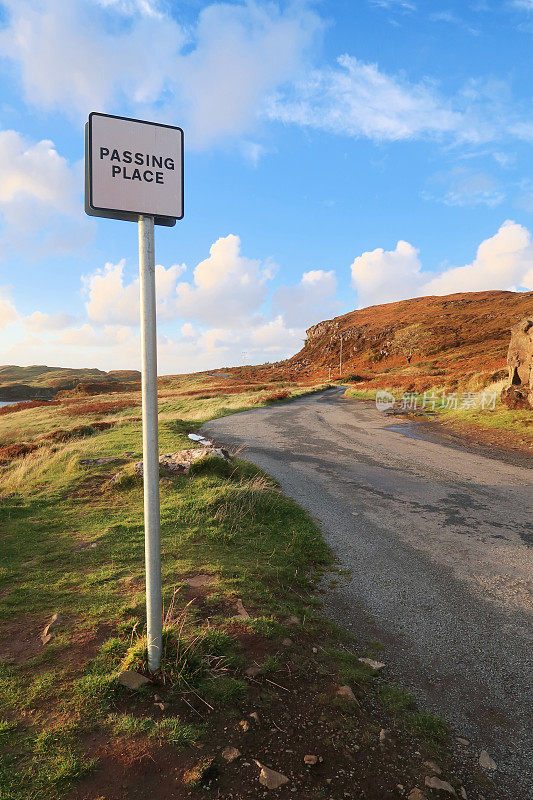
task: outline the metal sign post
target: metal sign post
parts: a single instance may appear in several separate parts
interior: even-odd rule
[[[148,662],[150,671],[154,671],[159,667],[162,647],[162,607],[159,474],[158,419],[156,314],[154,217],[149,215],[140,215],[138,224],[142,366],[142,420],[143,442],[143,471],[145,539],[147,629]]]
[[[142,364],[142,413],[146,586],[148,667],[152,672],[159,668],[162,650],[162,608],[158,425],[156,308],[154,224],[170,226],[183,217],[183,131],[178,127],[91,112],[86,128],[86,157],[85,210],[88,215],[138,222]]]

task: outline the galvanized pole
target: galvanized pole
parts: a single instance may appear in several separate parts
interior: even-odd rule
[[[162,606],[159,479],[158,413],[157,382],[156,302],[155,271],[154,218],[149,215],[140,215],[138,223],[142,354],[142,403],[143,461],[146,585],[148,664],[151,671],[157,670],[160,664],[162,645]]]

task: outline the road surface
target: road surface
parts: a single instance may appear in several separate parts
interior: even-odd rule
[[[361,642],[378,639],[386,645],[379,658],[386,662],[386,676],[410,689],[422,705],[450,721],[459,736],[469,739],[476,750],[486,749],[498,764],[497,779],[502,797],[524,800],[532,796],[531,693],[532,657],[532,528],[533,470],[462,446],[460,442],[441,441],[428,425],[401,422],[377,410],[373,403],[344,398],[342,389],[334,389],[285,404],[245,412],[207,423],[202,431],[228,447],[246,446],[242,455],[275,476],[285,493],[299,502],[320,523],[335,554],[352,575],[326,592],[325,610],[333,619],[350,628]]]

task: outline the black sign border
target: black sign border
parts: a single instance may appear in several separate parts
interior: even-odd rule
[[[154,216],[154,224],[170,227],[174,226],[177,219],[182,219],[184,214],[184,133],[181,127],[155,122],[97,112],[90,112],[88,121],[85,126],[85,213],[90,216],[116,219],[126,221],[138,222],[140,215]],[[181,150],[180,154],[181,166],[181,204],[182,214],[178,217],[173,217],[158,215],[151,215],[146,212],[128,212],[110,208],[95,207],[92,202],[92,120],[94,116],[104,117],[168,128],[180,131]]]

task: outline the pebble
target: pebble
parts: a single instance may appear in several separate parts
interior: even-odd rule
[[[339,687],[336,693],[338,696],[350,701],[356,701],[355,696],[350,686],[345,685]]]
[[[142,686],[150,682],[148,678],[132,670],[125,670],[120,673],[118,677],[118,682],[122,685],[133,690],[136,690]]]
[[[304,756],[304,762],[306,765],[311,766],[315,765],[318,761],[318,756],[309,754]]]
[[[429,788],[445,791],[452,795],[456,796],[456,793],[453,787],[447,782],[442,780],[435,776],[426,776],[425,781],[425,785]]]
[[[371,667],[372,669],[377,670],[381,669],[385,667],[385,663],[376,661],[372,659],[368,658],[358,658],[359,662],[364,663]]]
[[[496,769],[498,764],[494,761],[491,757],[486,750],[481,750],[479,757],[479,763],[482,768],[492,771]]]
[[[285,784],[290,780],[284,775],[276,771],[261,764],[259,761],[255,760],[255,762],[260,769],[259,782],[268,789],[276,789]]]
[[[229,764],[241,756],[240,751],[234,747],[228,746],[222,750],[221,756],[226,760]]]

